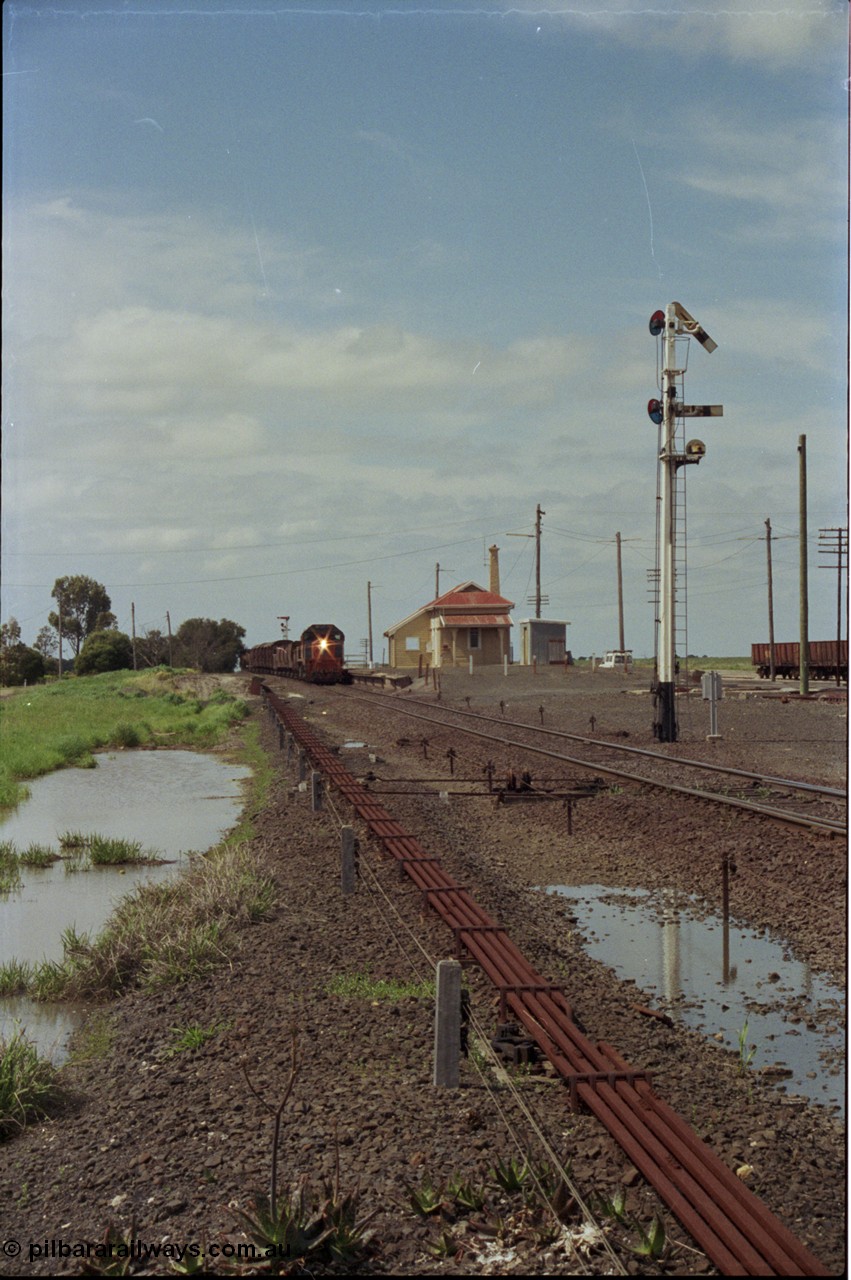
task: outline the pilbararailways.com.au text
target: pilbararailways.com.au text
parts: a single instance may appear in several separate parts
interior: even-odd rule
[[[142,1261],[152,1261],[160,1258],[180,1263],[189,1258],[212,1260],[219,1259],[235,1259],[245,1261],[261,1261],[285,1256],[275,1245],[259,1247],[249,1242],[228,1243],[180,1244],[172,1242],[152,1243],[135,1238],[125,1241],[71,1241],[61,1238],[49,1238],[38,1241],[21,1241],[9,1239],[0,1244],[0,1253],[7,1258],[21,1257],[28,1258],[31,1263],[41,1260],[65,1258],[102,1260],[115,1259]]]

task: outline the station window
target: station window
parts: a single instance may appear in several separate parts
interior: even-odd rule
[[[476,650],[480,649],[480,628],[470,628],[468,645],[470,650]]]

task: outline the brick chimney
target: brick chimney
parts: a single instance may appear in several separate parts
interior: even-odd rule
[[[490,559],[490,568],[489,589],[492,594],[499,595],[500,591],[499,566],[498,557],[499,547],[493,544],[489,549]]]

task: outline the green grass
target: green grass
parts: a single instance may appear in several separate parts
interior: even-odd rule
[[[38,1056],[36,1049],[21,1032],[15,1032],[8,1041],[0,1040],[0,1143],[23,1128],[29,1120],[45,1117],[60,1095],[53,1067]]]
[[[245,845],[226,842],[205,856],[195,855],[185,873],[167,882],[143,884],[121,901],[103,931],[94,939],[67,928],[62,936],[63,960],[24,965],[14,961],[0,967],[0,994],[26,994],[38,1001],[104,998],[132,987],[151,989],[184,981],[207,972],[226,960],[238,946],[241,932],[247,926],[267,917],[275,902],[273,881],[258,872],[254,858]]]
[[[232,725],[246,716],[246,703],[218,690],[207,702],[200,702],[191,689],[184,688],[177,674],[164,668],[139,674],[126,671],[70,679],[35,687],[26,687],[3,699],[0,733],[0,812],[19,803],[26,795],[25,781],[67,766],[94,766],[93,752],[104,749],[163,745],[209,748],[219,744]]]
[[[397,1001],[407,997],[424,998],[434,998],[435,984],[432,980],[420,983],[398,981],[390,979],[376,979],[367,974],[360,974],[342,974],[327,984],[325,989],[327,994],[344,997],[363,999]]]
[[[163,1057],[170,1058],[182,1052],[193,1051],[201,1047],[220,1033],[229,1030],[233,1024],[229,1022],[217,1022],[208,1027],[203,1027],[199,1024],[192,1024],[185,1027],[174,1026],[170,1027],[171,1042],[163,1051]]]

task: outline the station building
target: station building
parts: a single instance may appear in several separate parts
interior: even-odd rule
[[[467,581],[438,596],[384,632],[388,640],[389,666],[398,669],[468,666],[471,657],[475,666],[501,664],[506,659],[511,660],[511,610],[515,604],[499,594],[498,548],[491,547],[490,589],[486,590],[474,581]]]

